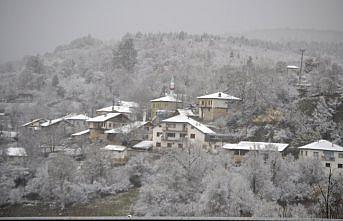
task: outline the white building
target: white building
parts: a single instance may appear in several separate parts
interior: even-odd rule
[[[183,148],[186,142],[191,141],[200,144],[207,149],[214,148],[209,141],[209,135],[215,135],[215,132],[210,129],[203,124],[187,116],[183,115],[178,115],[173,117],[163,120],[158,125],[153,128],[153,141],[154,147],[161,148],[170,148],[174,147]]]
[[[340,146],[326,140],[319,140],[303,146],[299,147],[298,147],[300,151],[299,154],[299,158],[312,158],[317,159],[321,161],[325,167],[330,168],[333,170],[337,169],[342,171],[343,173],[343,147]]]
[[[230,156],[234,161],[236,164],[240,164],[244,156],[244,155],[250,151],[258,151],[263,153],[261,154],[264,154],[265,159],[269,157],[267,151],[278,151],[282,154],[288,146],[290,144],[282,143],[277,143],[261,142],[257,142],[241,141],[241,142],[234,144],[230,143],[223,145],[223,147],[222,148],[228,151]]]

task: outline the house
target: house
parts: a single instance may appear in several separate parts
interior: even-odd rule
[[[40,130],[41,128],[41,124],[45,122],[47,122],[47,120],[40,118],[36,119],[35,119],[29,122],[22,125],[22,127],[23,127],[35,130]]]
[[[138,103],[130,101],[123,101],[119,100],[115,102],[114,101],[113,105],[96,110],[96,113],[98,116],[103,115],[109,113],[121,113],[125,115],[130,119],[132,120],[136,120],[135,112],[139,106]]]
[[[75,131],[83,130],[88,128],[88,125],[87,120],[90,118],[84,114],[69,114],[64,117],[64,119],[71,123],[73,126]]]
[[[51,120],[48,120],[40,124],[41,129],[51,134],[57,133],[62,136],[64,137],[68,136],[73,132],[74,128],[72,123],[71,123],[63,117],[55,119]]]
[[[182,101],[178,99],[177,100],[177,96],[174,91],[175,90],[174,83],[174,78],[172,78],[170,85],[170,89],[169,93],[166,93],[164,97],[157,98],[150,101],[151,103],[151,119],[154,119],[157,115],[158,112],[162,110],[163,111],[159,113],[166,114],[167,112],[174,113],[177,109],[182,107]]]
[[[105,152],[105,154],[106,158],[110,160],[112,165],[119,165],[124,164],[127,162],[128,158],[127,149],[125,146],[117,145],[108,145],[100,149]]]
[[[151,100],[151,117],[152,119],[157,116],[157,114],[159,111],[162,115],[168,112],[170,113],[174,113],[177,109],[182,107],[182,101],[176,98],[176,96],[168,95],[166,95],[166,96]]]
[[[236,164],[240,164],[245,154],[249,152],[250,151],[256,151],[261,152],[266,160],[268,157],[268,151],[278,151],[282,153],[284,152],[289,145],[290,144],[282,143],[278,143],[260,142],[256,142],[242,141],[240,142],[235,144],[229,143],[225,144],[222,148],[226,150],[229,154]]]
[[[297,148],[300,150],[299,154],[299,158],[302,159],[310,158],[317,159],[322,162],[323,166],[327,167],[325,168],[330,168],[335,171],[335,170],[339,170],[343,172],[343,147],[333,143],[326,140],[319,140]]]
[[[105,131],[105,134],[107,134],[107,140],[112,144],[119,144],[128,145],[133,142],[141,141],[145,139],[152,139],[152,124],[151,122],[141,121],[135,121],[137,122],[130,123],[121,127],[120,127]]]
[[[213,121],[221,117],[228,117],[234,111],[238,109],[241,99],[224,93],[222,92],[218,92],[211,94],[198,97],[197,96],[198,103],[199,117],[204,121],[208,122]]]
[[[106,141],[107,137],[107,134],[103,133],[107,130],[120,127],[130,123],[130,121],[126,115],[119,113],[109,113],[107,114],[106,114],[94,117],[87,120],[89,129],[90,137],[91,140],[94,141],[99,139],[105,141]]]
[[[121,113],[127,116],[128,118],[132,113],[131,108],[124,106],[113,105],[111,106],[106,107],[96,110],[97,117],[98,116],[110,113]]]
[[[150,150],[153,146],[153,141],[149,140],[144,140],[132,146],[132,149],[144,151]]]
[[[24,162],[25,162],[25,158],[28,156],[26,152],[25,148],[19,147],[9,147],[8,149],[7,147],[3,153],[3,156],[6,161],[16,164],[20,164]]]
[[[160,148],[162,149],[175,147],[182,148],[188,141],[200,143],[202,147],[208,149],[213,148],[211,144],[208,139],[210,135],[214,135],[216,133],[210,129],[203,124],[187,116],[183,115],[179,115],[163,120],[158,125],[153,128],[153,141],[154,147]]]

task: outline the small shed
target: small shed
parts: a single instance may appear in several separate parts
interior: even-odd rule
[[[112,164],[116,165],[117,164],[124,164],[127,162],[128,158],[127,149],[125,146],[117,145],[108,145],[100,149],[103,151],[109,152],[108,153],[108,155],[105,155],[109,157],[112,163]]]

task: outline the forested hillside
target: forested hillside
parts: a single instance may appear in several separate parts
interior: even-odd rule
[[[120,41],[106,42],[88,36],[76,39],[68,44],[59,46],[53,51],[42,55],[28,56],[18,61],[6,63],[0,66],[1,83],[0,84],[1,98],[6,98],[14,94],[25,93],[33,94],[33,103],[13,104],[2,106],[13,117],[13,128],[31,119],[42,117],[49,118],[58,117],[69,112],[84,112],[92,115],[95,109],[112,103],[113,96],[138,102],[144,110],[149,107],[149,100],[159,96],[164,90],[173,75],[175,79],[176,91],[180,95],[186,105],[195,103],[197,96],[212,92],[221,91],[242,98],[242,111],[229,119],[223,119],[216,123],[223,133],[229,133],[240,139],[273,141],[278,142],[292,142],[295,146],[320,138],[328,139],[342,145],[343,129],[342,123],[343,115],[342,92],[343,72],[342,66],[343,50],[343,43],[310,42],[290,41],[281,43],[249,39],[242,37],[225,37],[206,34],[194,35],[181,32],[175,33],[142,34],[144,33],[126,34]],[[303,80],[311,84],[306,95],[301,96],[296,87],[298,76],[295,71],[287,70],[286,65],[300,65],[300,48],[305,48],[303,75]]]

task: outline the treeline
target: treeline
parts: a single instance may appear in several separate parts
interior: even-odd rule
[[[196,35],[181,32],[177,33],[138,33],[125,35],[120,41],[113,43],[100,41],[89,36],[74,40],[70,44],[57,47],[55,51],[43,55],[29,56],[20,61],[1,65],[1,77],[0,90],[4,96],[23,92],[32,94],[34,99],[32,105],[8,105],[4,107],[8,113],[12,114],[13,122],[23,123],[35,118],[56,118],[62,116],[67,112],[85,112],[91,116],[97,108],[111,104],[113,96],[138,102],[145,111],[149,112],[149,100],[163,94],[170,81],[172,74],[175,78],[176,91],[184,101],[184,106],[195,104],[197,96],[218,91],[223,91],[243,99],[241,112],[235,114],[229,119],[223,119],[215,123],[220,126],[224,133],[231,133],[240,139],[255,140],[268,140],[278,142],[292,142],[296,145],[321,138],[327,139],[342,145],[342,100],[339,96],[342,90],[343,73],[341,65],[335,62],[342,54],[339,43],[334,43],[327,50],[326,43],[275,43],[257,40],[250,40],[243,37],[226,37],[207,34]],[[298,76],[297,72],[285,69],[288,64],[299,64],[300,54],[298,49],[306,47],[302,80],[310,85],[305,97],[297,90]],[[337,50],[340,55],[336,55],[331,49]]]
[[[141,216],[182,216],[251,217],[263,217],[328,218],[343,218],[343,207],[342,198],[343,194],[342,177],[336,170],[334,174],[324,173],[324,169],[320,162],[312,160],[296,160],[290,155],[284,158],[277,152],[267,152],[269,157],[265,159],[265,154],[252,152],[246,155],[241,167],[233,166],[224,152],[219,155],[208,155],[195,145],[190,145],[188,150],[175,150],[162,156],[154,165],[150,175],[143,184],[140,190],[139,198],[134,207],[135,214]]]

